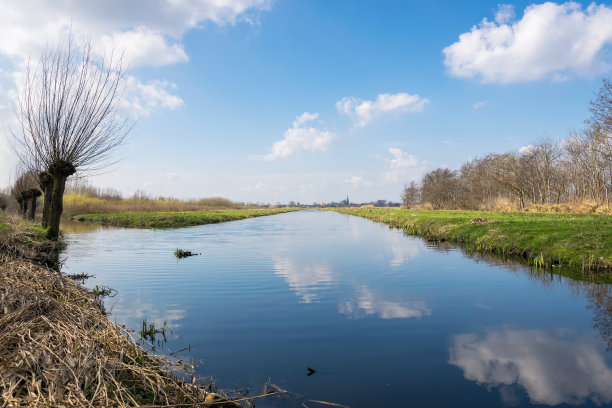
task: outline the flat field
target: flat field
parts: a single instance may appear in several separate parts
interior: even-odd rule
[[[188,211],[174,212],[133,212],[98,214],[84,214],[71,217],[76,221],[91,222],[106,225],[131,228],[174,228],[215,223],[238,220],[255,217],[278,214],[297,210],[289,208],[280,208],[276,209],[235,209]]]

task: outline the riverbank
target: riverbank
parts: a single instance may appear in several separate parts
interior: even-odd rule
[[[279,208],[275,209],[235,209],[188,211],[176,212],[134,212],[118,213],[96,214],[85,214],[74,216],[71,218],[76,221],[88,222],[120,227],[133,228],[175,228],[216,223],[238,220],[249,218],[278,214],[299,210],[291,208]]]
[[[407,234],[419,236],[431,241],[448,242],[460,245],[469,250],[481,251],[507,257],[515,257],[525,260],[529,265],[552,270],[566,269],[563,274],[581,278],[595,278],[606,281],[612,281],[612,215],[513,213],[468,211],[446,211],[379,208],[338,208],[333,210],[343,214],[355,215],[387,224],[392,227],[403,229]]]
[[[184,365],[146,350],[132,338],[133,332],[111,321],[106,314],[99,291],[90,292],[80,284],[46,265],[47,253],[57,251],[57,243],[46,240],[43,229],[30,223],[0,215],[0,363],[0,406],[63,407],[110,406],[115,407],[152,406],[241,406],[223,399],[211,391],[211,383],[200,384]]]

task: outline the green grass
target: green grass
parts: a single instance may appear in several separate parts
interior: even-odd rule
[[[435,211],[375,208],[342,208],[334,210],[341,213],[364,217],[402,229],[408,234],[420,236],[431,241],[456,243],[469,250],[480,251],[506,257],[519,258],[536,267],[583,279],[594,279],[612,282],[612,215],[572,214],[517,213],[468,211]],[[477,217],[486,218],[485,223],[470,223]]]
[[[73,220],[123,227],[134,228],[172,228],[215,223],[245,219],[254,217],[272,215],[292,211],[295,209],[283,208],[279,209],[239,209],[217,210],[188,211],[178,212],[135,212],[100,214],[87,214],[74,216]]]

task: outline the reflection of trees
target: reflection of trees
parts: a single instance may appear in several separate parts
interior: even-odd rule
[[[611,289],[609,285],[601,285],[590,285],[588,297],[590,302],[589,309],[593,310],[594,316],[593,315],[594,328],[596,328],[607,343],[608,351],[612,350],[612,302]]]
[[[582,404],[590,400],[598,405],[612,403],[612,368],[598,342],[588,336],[576,336],[571,330],[559,329],[550,331],[501,329],[488,331],[481,334],[472,333],[456,335],[451,338],[449,363],[462,369],[465,378],[487,387],[498,387],[502,398],[507,403],[517,403],[521,395],[517,392],[517,385],[526,391],[532,403],[555,405],[563,403]]]

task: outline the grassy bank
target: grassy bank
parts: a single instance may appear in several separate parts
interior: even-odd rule
[[[46,240],[42,229],[17,219],[4,217],[0,213],[0,364],[0,406],[41,407],[109,407],[160,406],[241,407],[236,403],[230,402],[211,391],[210,379],[200,382],[189,369],[175,361],[148,351],[133,339],[133,332],[115,323],[106,315],[100,295],[89,291],[71,278],[40,264],[50,250],[55,251],[57,244]]]
[[[364,217],[402,229],[408,234],[415,235],[434,241],[444,241],[461,245],[469,250],[481,251],[509,257],[518,257],[535,266],[555,270],[562,266],[588,275],[597,274],[599,279],[610,281],[612,272],[612,215],[518,213],[484,212],[470,211],[438,211],[372,208],[341,208],[335,210],[341,213]]]
[[[284,208],[278,209],[237,209],[215,210],[170,212],[134,212],[102,214],[86,214],[74,216],[73,220],[121,227],[136,228],[173,228],[216,223],[277,214],[293,211],[296,209]]]

